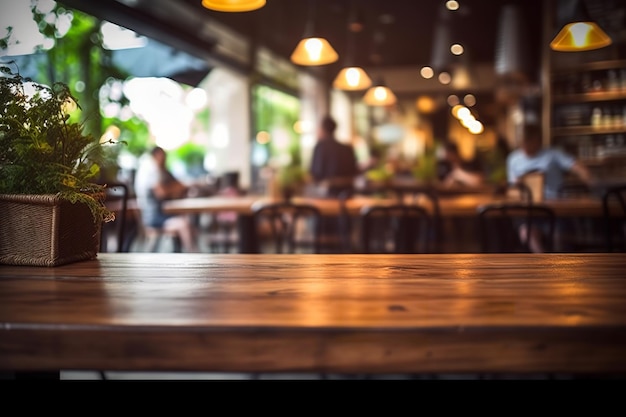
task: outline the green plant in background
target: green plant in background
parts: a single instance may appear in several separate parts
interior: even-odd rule
[[[307,180],[307,173],[302,165],[302,161],[299,152],[299,148],[294,147],[290,150],[291,162],[288,164],[279,168],[278,173],[278,183],[281,189],[295,192],[303,186]]]
[[[437,180],[437,159],[434,150],[428,150],[419,158],[418,158],[416,166],[413,169],[413,175],[419,180],[427,182],[431,182]]]
[[[67,85],[59,82],[55,83],[50,87],[35,83],[13,71],[6,65],[0,65],[0,194],[56,194],[72,203],[83,202],[90,208],[96,222],[113,220],[114,216],[104,205],[102,197],[106,186],[97,183],[101,167],[107,163],[106,153],[100,140],[92,135],[83,133],[83,124],[76,122],[71,122],[69,114],[73,107],[79,108],[78,101],[71,93]],[[33,89],[32,93],[26,90],[27,82]]]
[[[168,163],[170,167],[177,163],[184,165],[190,175],[196,174],[204,171],[204,159],[206,151],[205,146],[196,143],[188,142],[171,151],[168,152]]]

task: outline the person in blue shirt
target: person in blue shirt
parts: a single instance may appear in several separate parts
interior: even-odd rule
[[[520,182],[525,174],[532,172],[541,172],[544,176],[544,199],[556,199],[559,195],[559,190],[563,184],[566,173],[571,173],[578,177],[585,185],[590,186],[593,180],[590,171],[572,156],[559,149],[553,148],[546,148],[542,147],[541,126],[533,124],[524,125],[521,146],[509,154],[506,161],[507,171],[507,182],[512,183]],[[532,229],[529,241],[530,251],[535,252],[544,252],[543,240],[541,229],[537,227]],[[518,224],[519,237],[525,241],[528,231],[524,224]],[[563,233],[570,226],[561,220],[557,224]]]
[[[542,147],[541,130],[539,125],[529,124],[524,127],[521,147],[511,152],[507,159],[507,179],[509,183],[517,183],[526,173],[538,171],[544,174],[544,199],[558,199],[558,192],[563,183],[565,174],[570,172],[577,176],[583,183],[590,185],[592,179],[589,170],[572,156],[559,149]]]

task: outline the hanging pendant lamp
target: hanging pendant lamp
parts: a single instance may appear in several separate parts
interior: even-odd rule
[[[330,64],[336,62],[339,57],[335,50],[325,38],[317,36],[314,29],[315,13],[315,4],[314,0],[309,0],[309,14],[304,37],[297,45],[290,58],[294,64],[305,66],[317,66]]]
[[[527,81],[530,70],[529,65],[531,61],[529,46],[526,40],[528,38],[524,28],[526,27],[522,10],[518,5],[508,4],[502,6],[499,18],[496,38],[495,59],[494,69],[497,76],[504,79]]]
[[[549,45],[552,50],[564,52],[571,52],[592,50],[606,47],[612,43],[611,39],[590,16],[583,0],[571,0],[567,5],[568,9],[564,13],[565,17],[562,28]]]
[[[454,72],[456,56],[451,51],[452,43],[452,28],[450,20],[451,18],[446,8],[441,8],[439,17],[435,27],[431,57],[431,67],[434,72],[434,76],[438,79],[441,84],[447,85],[452,82],[452,73]]]
[[[355,54],[355,32],[359,32],[363,29],[361,26],[358,30],[354,30],[352,24],[352,20],[349,20],[348,24],[346,64],[344,68],[340,70],[333,83],[333,87],[340,90],[349,91],[358,91],[367,89],[372,85],[372,81],[363,68],[355,65],[354,52]],[[353,12],[356,12],[356,6],[353,2]]]
[[[333,87],[340,90],[349,91],[358,91],[368,89],[372,84],[372,80],[361,67],[349,66],[343,68],[338,74],[333,83]]]
[[[266,5],[266,0],[202,0],[202,5],[206,8],[212,10],[226,12],[244,12],[256,10]]]
[[[365,94],[363,99],[366,104],[372,106],[389,106],[394,104],[397,102],[397,98],[390,88],[388,88],[380,76],[377,81]]]

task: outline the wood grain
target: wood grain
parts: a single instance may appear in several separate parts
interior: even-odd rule
[[[0,370],[96,369],[272,372],[277,371],[382,373],[509,372],[626,373],[626,262],[623,254],[542,254],[358,255],[249,255],[101,253],[97,259],[53,268],[0,266]]]

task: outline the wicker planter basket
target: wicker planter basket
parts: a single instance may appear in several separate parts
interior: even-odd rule
[[[0,264],[38,266],[56,266],[89,259],[94,259],[99,251],[101,224],[94,222],[91,212],[85,204],[79,203],[73,204],[54,195],[0,195],[0,212],[2,216],[0,223]]]

